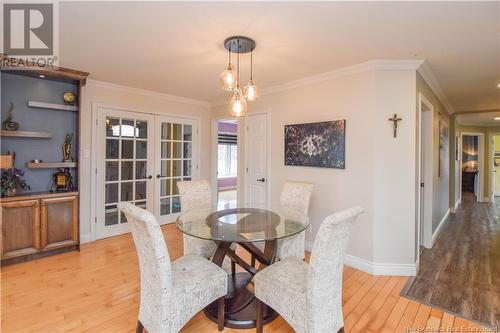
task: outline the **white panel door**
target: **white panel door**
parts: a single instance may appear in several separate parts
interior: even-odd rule
[[[155,188],[155,212],[160,224],[174,222],[181,209],[180,200],[177,183],[184,180],[198,179],[198,146],[198,134],[197,121],[191,119],[157,116],[156,121],[155,137],[158,143],[155,150],[156,172],[155,180],[156,184]]]
[[[267,114],[250,115],[246,119],[246,137],[245,141],[246,161],[245,200],[245,206],[257,208],[268,208],[268,182],[269,184],[268,173],[268,118]]]
[[[96,170],[97,184],[96,198],[97,202],[96,223],[96,239],[103,238],[128,232],[129,228],[124,214],[118,212],[117,203],[124,201],[130,202],[149,210],[153,210],[154,182],[152,175],[154,171],[154,142],[153,138],[154,116],[144,114],[113,109],[99,108],[97,123],[97,166]]]

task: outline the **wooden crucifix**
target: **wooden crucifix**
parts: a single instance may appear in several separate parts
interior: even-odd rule
[[[393,135],[395,139],[397,136],[397,130],[398,122],[402,120],[402,118],[399,118],[396,113],[395,115],[394,113],[393,117],[388,119],[389,121],[393,122]]]

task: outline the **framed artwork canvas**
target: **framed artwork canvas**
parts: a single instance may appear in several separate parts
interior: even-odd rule
[[[284,142],[284,151],[285,165],[294,166],[301,166],[345,169],[345,132],[346,120],[338,120],[336,121],[331,121],[301,124],[285,125]]]
[[[443,172],[447,170],[448,163],[447,159],[449,148],[449,142],[448,125],[440,119],[439,124],[439,160],[438,177],[440,178],[446,174]]]

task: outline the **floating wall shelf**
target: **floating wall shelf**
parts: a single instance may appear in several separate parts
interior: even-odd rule
[[[53,109],[57,110],[70,111],[74,112],[78,111],[78,107],[77,106],[61,104],[50,103],[34,101],[28,101],[28,105],[29,107],[33,107],[47,109]]]
[[[8,131],[2,130],[1,132],[1,136],[4,137],[9,137],[30,138],[35,138],[48,139],[52,138],[52,133],[48,132],[27,131]]]
[[[33,163],[29,162],[28,164],[27,162],[27,167],[31,169],[39,169],[58,168],[75,168],[76,166],[76,162],[49,162]]]

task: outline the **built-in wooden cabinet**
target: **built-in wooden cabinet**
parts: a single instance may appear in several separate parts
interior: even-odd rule
[[[78,196],[69,196],[67,197],[41,199],[41,214],[40,218],[41,222],[41,250],[47,250],[78,244]]]
[[[2,198],[1,202],[2,212],[2,234],[3,238],[1,256],[2,264],[21,261],[34,257],[56,251],[62,251],[76,248],[79,244],[78,231],[79,226],[78,219],[78,192],[65,193],[39,194],[22,197],[8,198]]]
[[[15,257],[23,256],[39,252],[40,250],[40,240],[41,236],[40,229],[40,219],[39,200],[24,200],[2,203],[2,249],[1,256],[2,260]]]

